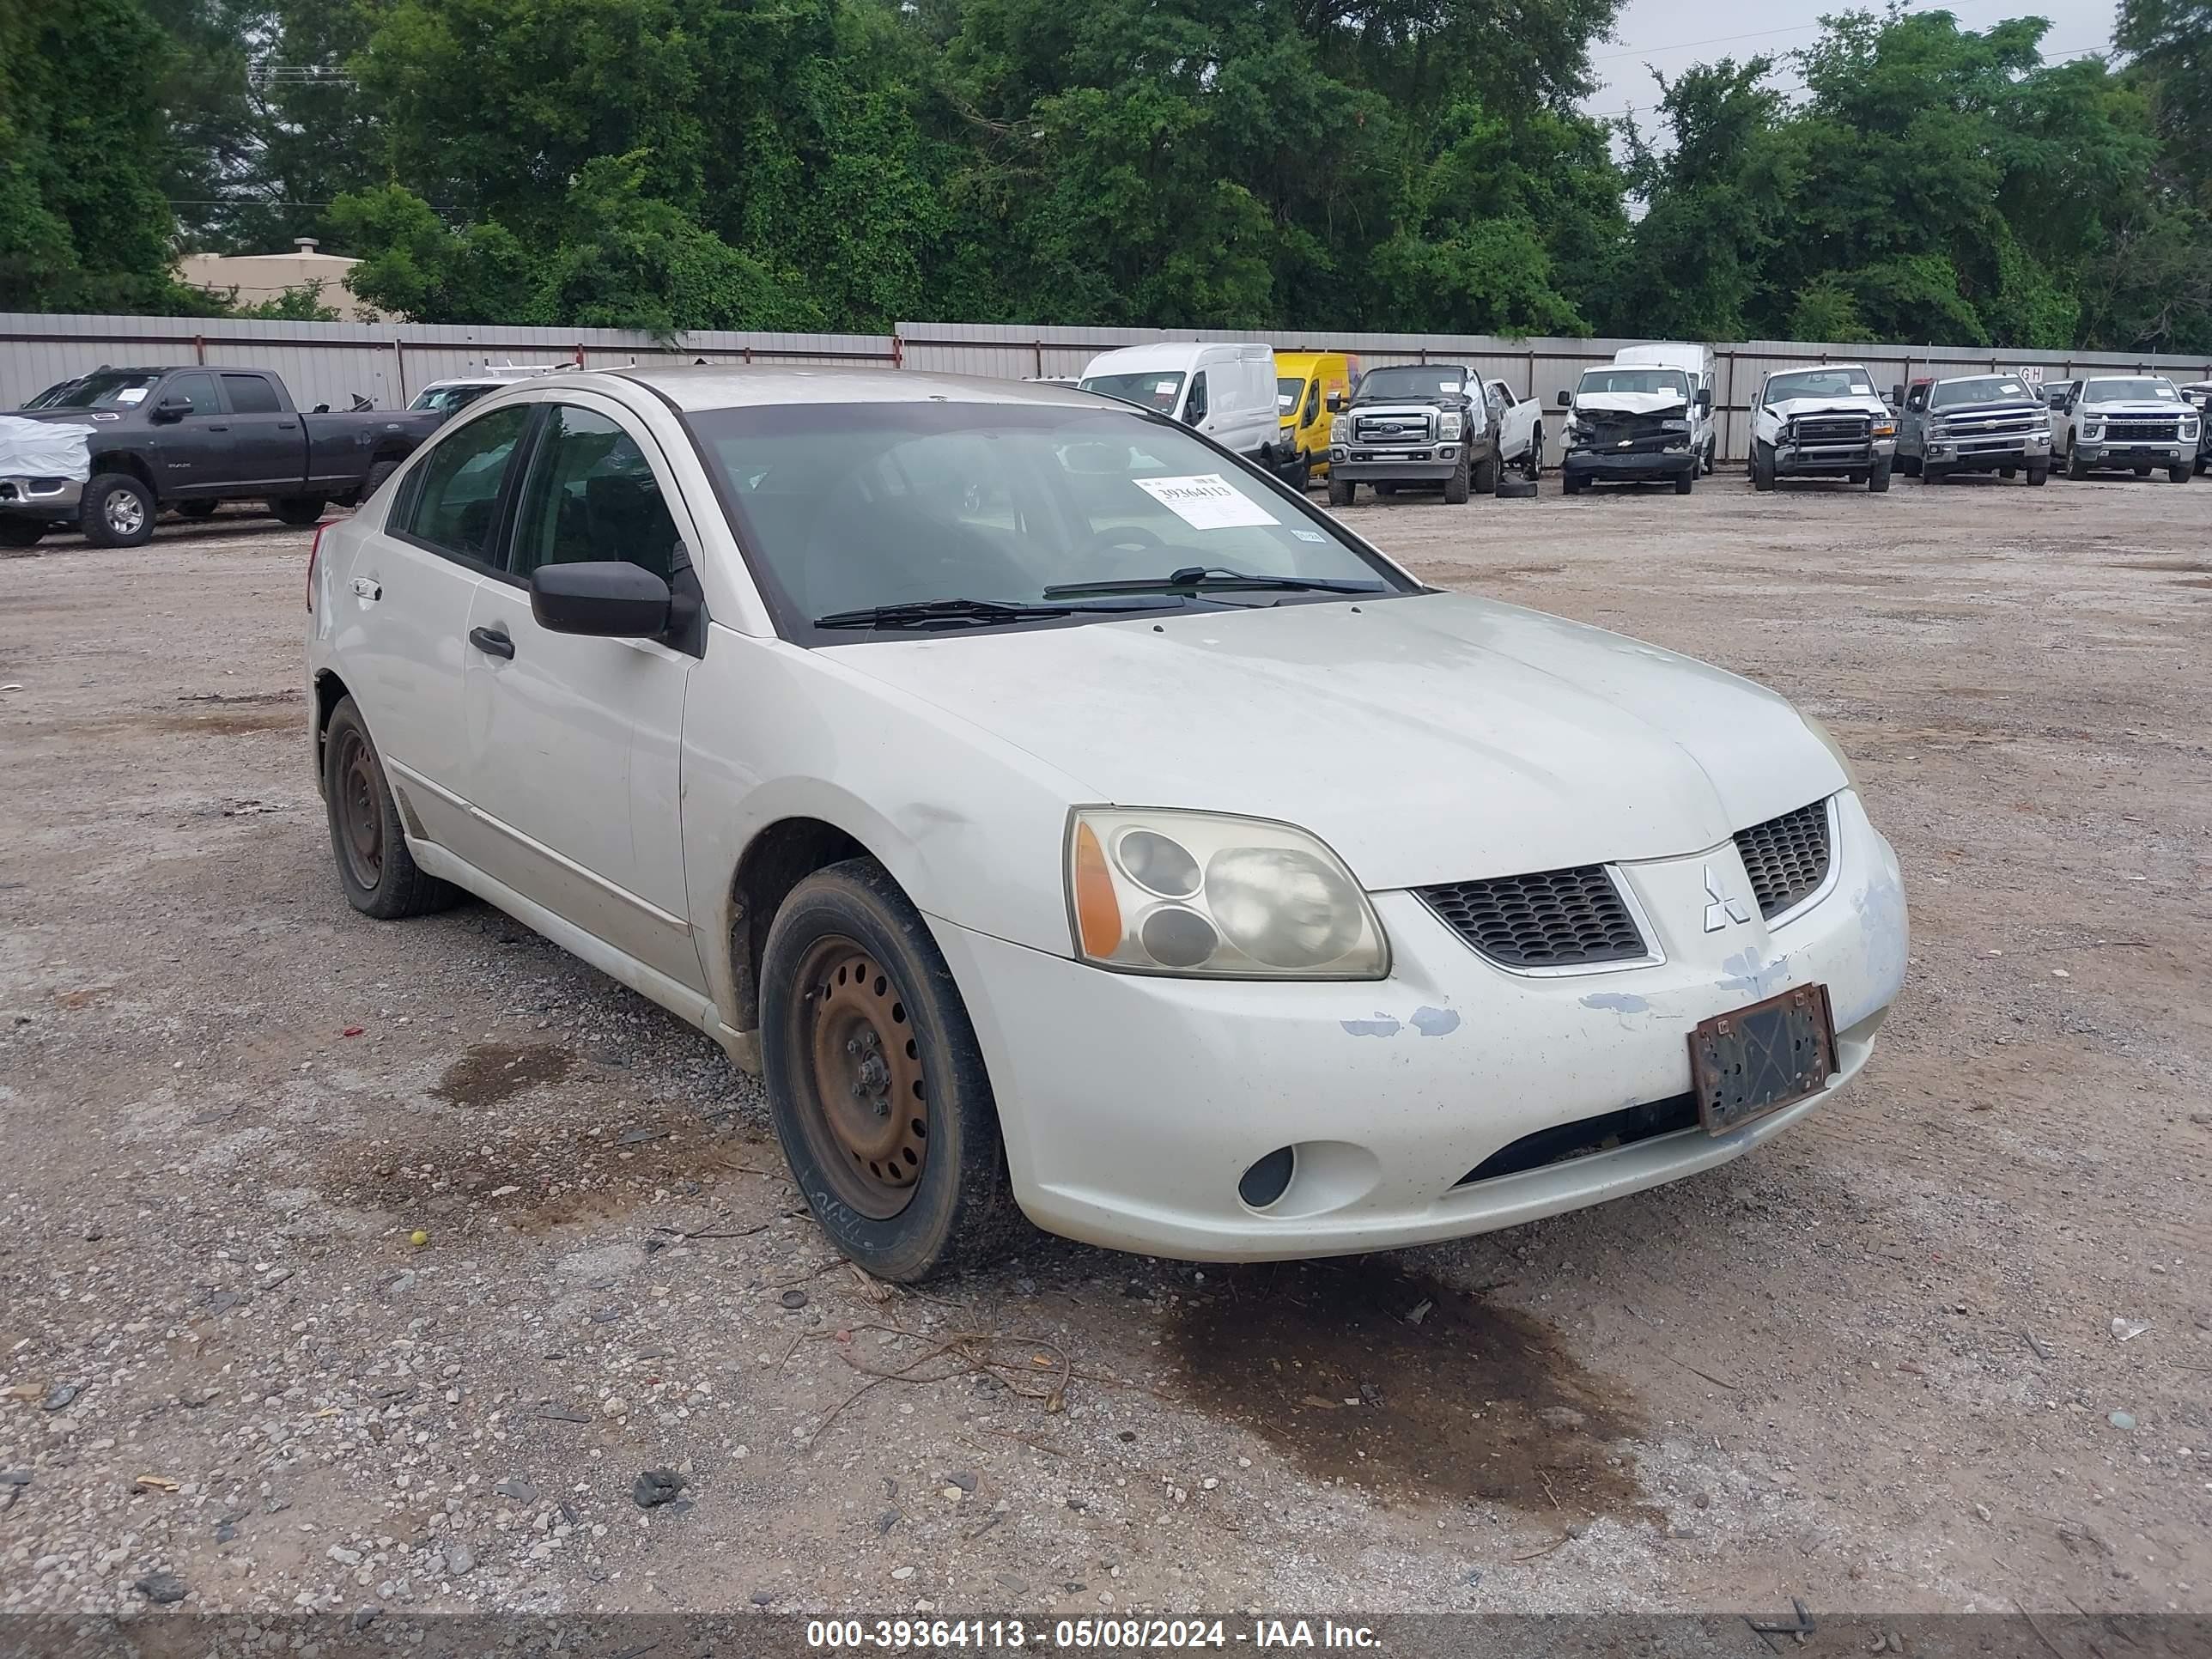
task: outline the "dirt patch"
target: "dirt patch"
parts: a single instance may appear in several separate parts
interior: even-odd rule
[[[2130,559],[2106,561],[2108,568],[2147,571],[2191,574],[2212,574],[2212,562],[2199,559]]]
[[[550,1044],[521,1045],[492,1042],[473,1046],[447,1066],[439,1083],[429,1091],[432,1097],[456,1105],[483,1107],[500,1103],[532,1087],[557,1082],[567,1077],[575,1061],[569,1050]]]
[[[210,709],[189,708],[155,715],[153,722],[159,729],[209,736],[238,735],[299,727],[301,717],[295,708],[280,707]]]
[[[1622,1390],[1583,1369],[1551,1328],[1516,1310],[1495,1305],[1378,1257],[1228,1271],[1213,1294],[1179,1304],[1170,1329],[1194,1404],[1266,1439],[1320,1481],[1351,1483],[1401,1498],[1484,1501],[1572,1521],[1600,1514],[1649,1514],[1631,1456],[1615,1443],[1643,1432],[1642,1413]]]

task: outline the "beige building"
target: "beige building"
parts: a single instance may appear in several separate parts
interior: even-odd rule
[[[398,318],[355,299],[346,281],[357,260],[319,252],[315,238],[300,237],[291,252],[245,256],[196,253],[183,255],[179,263],[179,278],[187,284],[227,296],[234,289],[236,303],[251,305],[280,297],[286,290],[320,283],[321,303],[335,307],[347,321],[394,321]]]

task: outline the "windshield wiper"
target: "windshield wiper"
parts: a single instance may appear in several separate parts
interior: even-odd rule
[[[1032,604],[961,598],[904,602],[835,612],[813,619],[813,627],[827,629],[902,629],[1057,618],[1080,612],[1119,613],[1159,608],[1143,605]]]
[[[1316,592],[1345,594],[1369,594],[1389,591],[1383,582],[1253,574],[1223,567],[1188,567],[1176,569],[1165,577],[1058,585],[1042,590],[1047,599],[1091,594],[1104,595],[1239,591]]]

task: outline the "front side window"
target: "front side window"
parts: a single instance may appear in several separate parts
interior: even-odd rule
[[[282,412],[282,403],[274,388],[265,378],[257,375],[224,374],[223,379],[233,411],[240,415]]]
[[[1209,411],[1207,380],[1206,374],[1201,371],[1194,375],[1184,411],[1183,418],[1187,423],[1195,425],[1205,419]]]
[[[447,555],[482,562],[489,559],[501,481],[531,413],[529,405],[518,404],[495,410],[447,431],[430,449],[421,467],[418,481],[399,529],[403,534]]]
[[[792,633],[811,643],[842,643],[872,635],[810,629],[816,618],[868,608],[957,600],[1036,606],[1071,599],[1066,590],[1136,584],[1153,591],[1127,602],[1151,610],[1320,602],[1344,597],[1328,589],[1207,591],[1194,581],[1200,572],[1352,585],[1355,593],[1412,592],[1400,575],[1363,554],[1325,519],[1268,485],[1183,429],[1110,407],[921,403],[727,409],[686,416],[708,457],[752,567]]]
[[[161,401],[180,400],[189,404],[191,415],[196,416],[220,416],[223,411],[214,375],[208,374],[187,374],[176,376],[162,392]]]
[[[611,419],[585,409],[558,404],[550,410],[521,498],[511,558],[513,573],[526,580],[541,565],[615,560],[634,563],[666,580],[672,578],[678,535],[658,483],[637,441]]]

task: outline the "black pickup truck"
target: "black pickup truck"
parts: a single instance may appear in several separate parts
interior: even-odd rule
[[[410,452],[434,432],[442,417],[428,411],[297,411],[280,377],[264,371],[196,366],[101,368],[42,395],[38,406],[17,412],[22,419],[88,427],[89,479],[14,477],[0,457],[0,545],[29,546],[52,527],[75,527],[97,545],[137,545],[149,540],[158,513],[172,507],[188,517],[206,517],[223,501],[262,500],[286,524],[311,525],[330,502],[350,505],[369,495]]]

